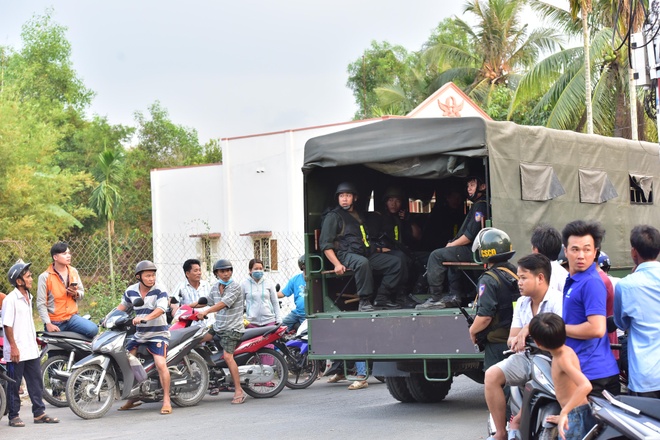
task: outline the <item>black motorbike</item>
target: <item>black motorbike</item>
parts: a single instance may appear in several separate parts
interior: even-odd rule
[[[92,352],[92,339],[78,333],[65,331],[63,332],[38,332],[40,339],[47,344],[47,358],[42,363],[41,367],[43,386],[43,398],[52,405],[58,407],[65,407],[69,405],[66,399],[66,383],[71,374],[71,369],[75,363],[81,360]]]
[[[603,391],[603,398],[590,396],[589,398],[593,413],[598,421],[597,425],[584,438],[602,440],[623,438],[636,440],[649,439],[660,439],[660,399],[623,395],[615,397],[606,391]]]
[[[531,372],[531,379],[525,384],[524,388],[511,387],[511,395],[509,399],[510,414],[520,414],[520,425],[518,435],[515,437],[519,440],[529,440],[538,439],[543,440],[556,439],[558,434],[556,425],[545,421],[547,417],[561,413],[561,407],[556,399],[555,391],[551,371],[551,358],[543,352],[534,344],[529,344],[525,349],[524,355],[527,356],[532,365]],[[508,350],[505,354],[513,353]],[[491,426],[491,433],[494,431]]]

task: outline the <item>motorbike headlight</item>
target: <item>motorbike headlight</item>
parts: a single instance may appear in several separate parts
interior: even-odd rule
[[[533,372],[534,376],[539,383],[554,393],[554,386],[552,381],[550,377],[549,379],[536,364],[533,364]]]

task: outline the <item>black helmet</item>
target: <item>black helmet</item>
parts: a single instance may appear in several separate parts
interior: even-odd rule
[[[494,228],[484,228],[479,233],[474,241],[472,249],[474,253],[474,260],[480,263],[495,263],[509,260],[515,253],[512,249],[510,238],[504,231]]]
[[[304,254],[300,256],[298,260],[298,265],[300,269],[300,270],[304,270],[305,266],[305,256]]]
[[[470,180],[475,180],[477,181],[477,185],[478,187],[483,184],[485,183],[483,177],[476,175],[473,174],[466,177],[466,183],[472,181]]]
[[[338,185],[338,186],[336,190],[335,197],[337,197],[342,193],[350,193],[354,195],[354,196],[358,196],[358,192],[354,184],[349,182],[343,182]]]
[[[8,272],[8,280],[12,286],[17,287],[17,280],[22,278],[24,274],[29,268],[31,265],[31,263],[25,263],[21,260],[18,260],[10,269]]]
[[[229,260],[225,259],[219,259],[221,260],[216,261],[214,265],[213,266],[213,271],[214,275],[217,270],[225,269],[229,269],[233,270],[233,268],[232,264]]]
[[[562,245],[560,252],[558,256],[557,261],[560,265],[565,266],[563,265],[567,264],[567,258],[565,252],[564,246]]]
[[[404,192],[401,188],[394,186],[389,186],[385,191],[383,197],[383,201],[386,202],[390,198],[397,198],[403,202],[405,198]]]
[[[156,265],[152,262],[148,260],[144,260],[137,263],[135,270],[135,274],[136,276],[140,274],[141,272],[146,271],[157,271],[157,269]]]
[[[604,252],[602,251],[601,250],[598,259],[598,264],[601,269],[606,272],[610,271],[611,264],[609,256]]]

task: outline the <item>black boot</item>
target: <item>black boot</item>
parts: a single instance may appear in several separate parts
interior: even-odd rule
[[[378,309],[397,309],[402,308],[398,304],[393,302],[385,295],[379,295],[381,294],[377,295],[375,300],[373,306]]]

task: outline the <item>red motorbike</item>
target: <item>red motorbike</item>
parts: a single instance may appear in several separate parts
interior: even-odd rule
[[[287,326],[268,326],[246,329],[237,348],[234,353],[234,358],[238,366],[241,386],[247,394],[254,398],[265,398],[272,397],[280,393],[285,386],[288,375],[287,362],[283,355],[278,351],[267,347],[280,339],[287,331]],[[208,366],[210,375],[209,390],[233,387],[233,380],[223,356],[223,351],[220,346],[218,338],[214,337],[213,343],[201,344],[194,350],[204,358]],[[171,329],[187,327],[200,320],[197,315],[197,311],[184,304],[176,314],[178,322],[172,325]]]

